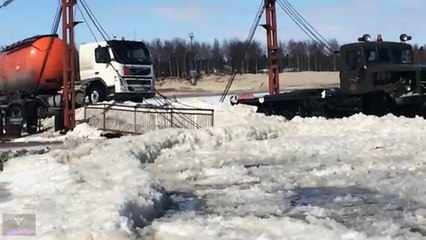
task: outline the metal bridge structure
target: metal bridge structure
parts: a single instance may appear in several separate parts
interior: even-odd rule
[[[199,129],[214,126],[214,109],[209,109],[195,108],[146,105],[136,104],[133,106],[122,104],[99,103],[90,105],[84,107],[84,119],[88,124],[101,130],[123,133],[138,134],[143,134],[152,131],[169,128]]]

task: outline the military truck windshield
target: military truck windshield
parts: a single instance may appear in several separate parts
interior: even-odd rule
[[[412,53],[411,49],[402,49],[404,50],[397,51],[393,51],[394,58],[400,60],[399,63],[412,63]]]
[[[139,43],[127,42],[117,42],[114,44],[110,44],[111,47],[116,61],[123,64],[151,64],[151,62],[149,52],[145,45]]]
[[[403,64],[412,63],[412,52],[410,48],[405,49],[388,47],[376,47],[374,48],[368,48],[364,51],[367,64],[384,63]]]

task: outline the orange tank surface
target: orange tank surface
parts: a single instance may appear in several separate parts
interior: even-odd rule
[[[56,35],[41,35],[30,38],[24,40],[8,46],[0,52],[0,91],[4,91],[8,92],[13,91],[19,91],[28,94],[36,94],[40,92],[52,91],[56,91],[60,90],[62,86],[63,66],[63,41]]]

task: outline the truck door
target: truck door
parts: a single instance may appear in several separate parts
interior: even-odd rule
[[[343,91],[353,93],[358,91],[359,85],[364,81],[365,68],[366,68],[363,62],[362,57],[361,50],[357,49],[349,50],[344,55],[343,63],[340,74],[340,79],[341,87]]]
[[[109,47],[97,47],[94,51],[95,58],[95,62],[94,69],[96,76],[102,79],[106,85],[107,88],[115,88],[115,85],[117,73],[115,68],[113,65],[111,54]]]

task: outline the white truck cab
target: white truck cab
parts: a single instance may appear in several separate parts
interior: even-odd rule
[[[79,58],[80,78],[82,86],[85,90],[87,96],[90,103],[96,103],[111,99],[124,100],[141,101],[145,98],[150,98],[155,96],[155,81],[153,65],[151,61],[149,52],[145,44],[139,41],[112,40],[107,42],[93,43],[82,44],[79,49]]]

